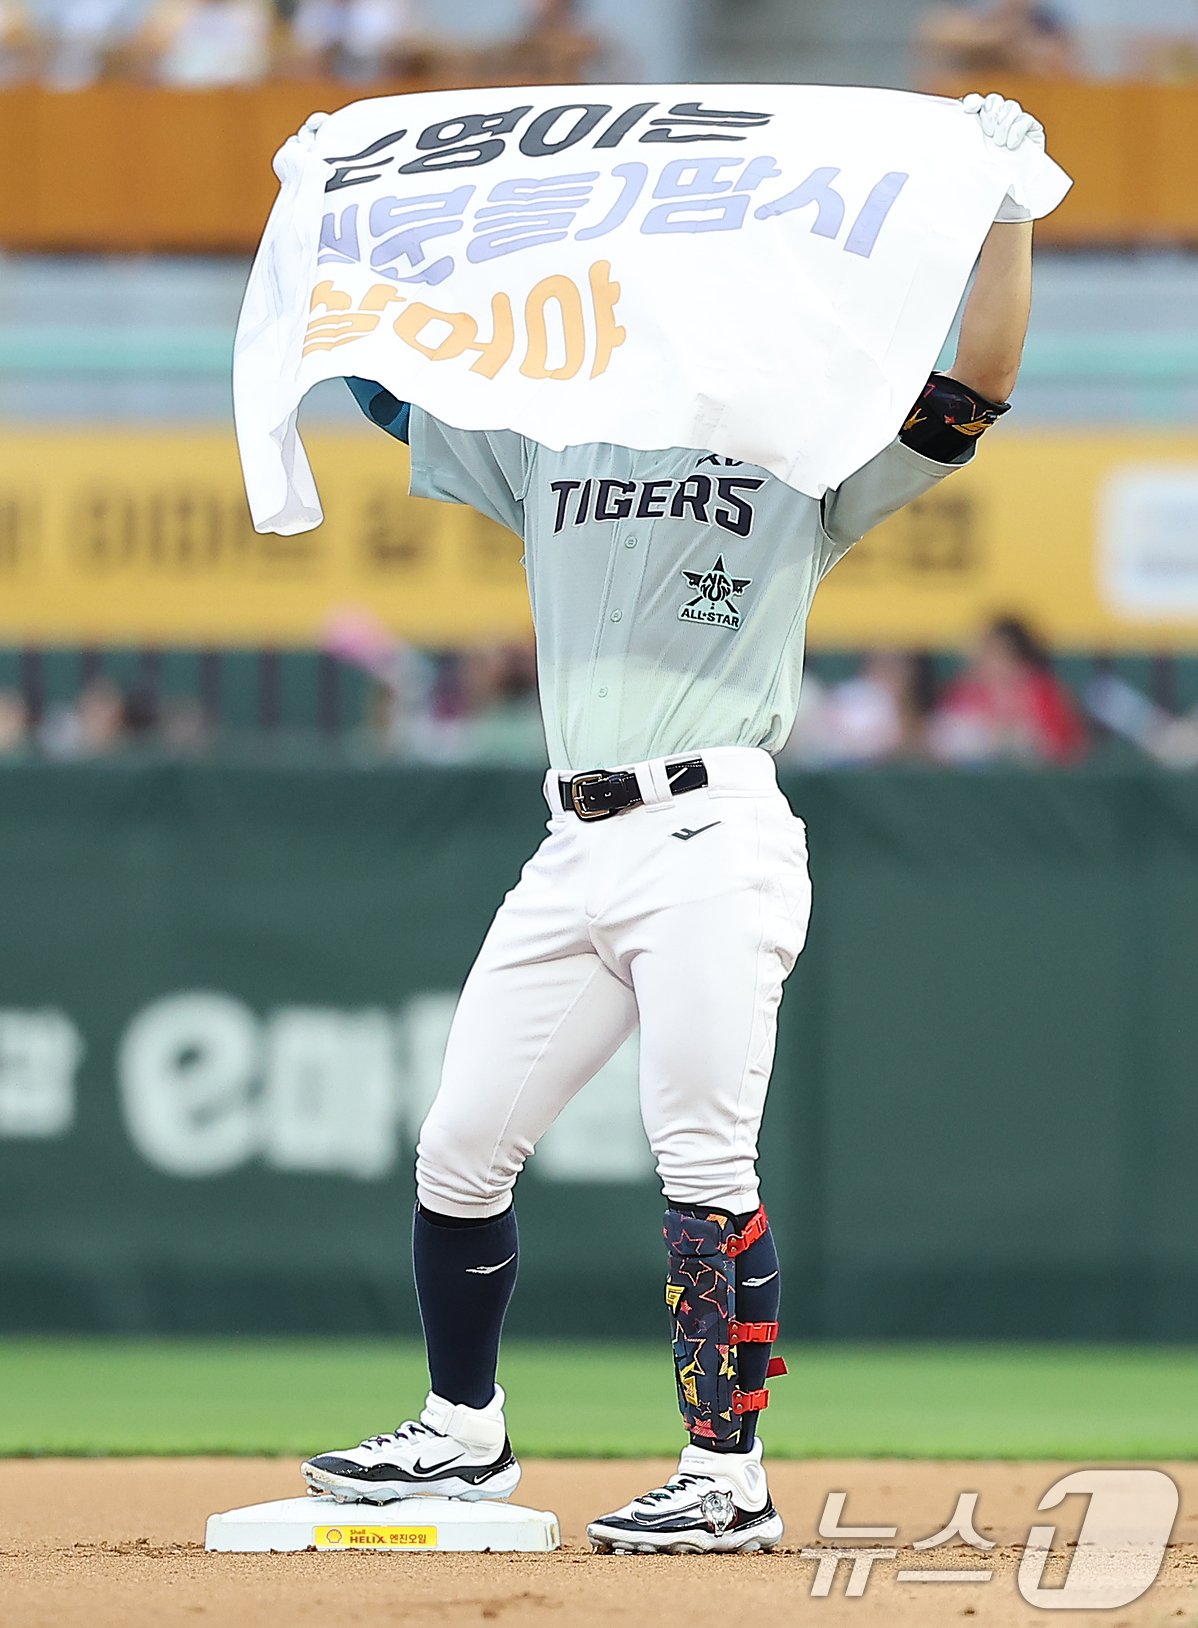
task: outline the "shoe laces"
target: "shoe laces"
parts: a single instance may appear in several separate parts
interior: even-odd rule
[[[709,1476],[700,1475],[690,1472],[679,1472],[669,1478],[663,1486],[648,1492],[635,1501],[639,1502],[650,1503],[670,1498],[675,1493],[695,1484],[710,1480]]]
[[[442,1434],[420,1421],[408,1420],[398,1426],[394,1431],[373,1436],[359,1443],[362,1448],[383,1448],[427,1436],[442,1438]]]

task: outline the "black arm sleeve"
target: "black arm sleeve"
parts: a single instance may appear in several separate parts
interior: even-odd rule
[[[345,382],[361,409],[373,422],[397,439],[405,443],[409,442],[410,404],[402,403],[389,392],[377,384],[357,377],[346,377]]]
[[[1010,408],[1010,404],[991,401],[945,374],[933,373],[900,432],[900,440],[911,449],[932,460],[946,464],[962,462],[968,458],[977,439]]]

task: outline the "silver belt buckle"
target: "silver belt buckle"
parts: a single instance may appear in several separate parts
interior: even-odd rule
[[[570,793],[573,810],[580,820],[588,821],[608,818],[613,811],[607,809],[589,810],[580,803],[579,796],[580,787],[605,780],[608,776],[602,771],[590,771],[571,777],[570,784]]]

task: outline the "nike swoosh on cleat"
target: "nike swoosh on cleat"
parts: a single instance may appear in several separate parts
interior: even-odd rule
[[[776,1270],[767,1276],[744,1279],[743,1287],[753,1287],[762,1286],[771,1281],[778,1276],[778,1271]]]
[[[432,1466],[419,1462],[408,1468],[398,1464],[357,1465],[349,1461],[339,1461],[331,1454],[332,1462],[323,1466],[317,1465],[311,1467],[318,1481],[329,1476],[366,1486],[391,1481],[418,1484],[434,1480],[444,1475],[451,1475],[469,1484],[477,1485],[509,1467],[513,1461],[509,1450],[507,1457],[493,1463],[473,1466],[460,1464],[460,1454]]]
[[[493,1273],[501,1269],[515,1259],[515,1251],[508,1258],[494,1265],[484,1265],[465,1269],[467,1273],[486,1275]]]
[[[701,1512],[699,1504],[694,1502],[681,1508],[661,1513],[641,1514],[634,1510],[628,1518],[638,1528],[646,1530],[654,1530],[664,1525],[667,1526],[679,1520],[683,1517],[692,1515],[699,1516]]]
[[[421,1460],[413,1464],[409,1470],[403,1473],[413,1476],[435,1477],[454,1464],[462,1455],[456,1453],[449,1458],[436,1464],[428,1465]]]
[[[701,834],[723,822],[718,820],[697,829],[684,828],[671,834],[680,840],[686,841]]]

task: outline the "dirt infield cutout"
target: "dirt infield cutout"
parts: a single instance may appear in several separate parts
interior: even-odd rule
[[[212,1511],[299,1493],[299,1476],[290,1460],[200,1459],[8,1460],[0,1468],[0,1623],[5,1628],[157,1628],[182,1624],[235,1628],[403,1624],[403,1628],[449,1628],[493,1622],[519,1628],[677,1628],[749,1622],[852,1624],[854,1628],[933,1628],[942,1622],[984,1628],[1082,1622],[1119,1628],[1198,1628],[1198,1464],[1163,1465],[1181,1490],[1181,1507],[1159,1578],[1137,1602],[1109,1611],[1048,1610],[1025,1603],[1015,1580],[1030,1526],[1052,1524],[1058,1529],[1042,1580],[1046,1587],[1064,1580],[1085,1511],[1085,1497],[1072,1497],[1049,1514],[1036,1512],[1041,1496],[1072,1467],[1056,1463],[960,1463],[893,1460],[774,1463],[771,1488],[788,1525],[782,1548],[770,1556],[662,1557],[592,1555],[584,1539],[585,1521],[669,1473],[663,1461],[541,1461],[528,1464],[518,1498],[561,1515],[563,1549],[546,1556],[399,1554],[218,1555],[203,1552],[204,1521]],[[821,1560],[800,1551],[827,1547],[818,1530],[830,1493],[845,1493],[839,1527],[899,1527],[895,1538],[854,1538],[852,1547],[895,1549],[894,1557],[871,1561],[863,1595],[846,1597],[849,1562],[841,1560],[826,1597],[818,1593]],[[976,1535],[994,1548],[981,1551],[956,1539],[933,1549],[913,1547],[950,1524],[962,1492],[979,1494],[972,1506]],[[899,1572],[982,1569],[994,1573],[988,1582],[899,1580]]]

